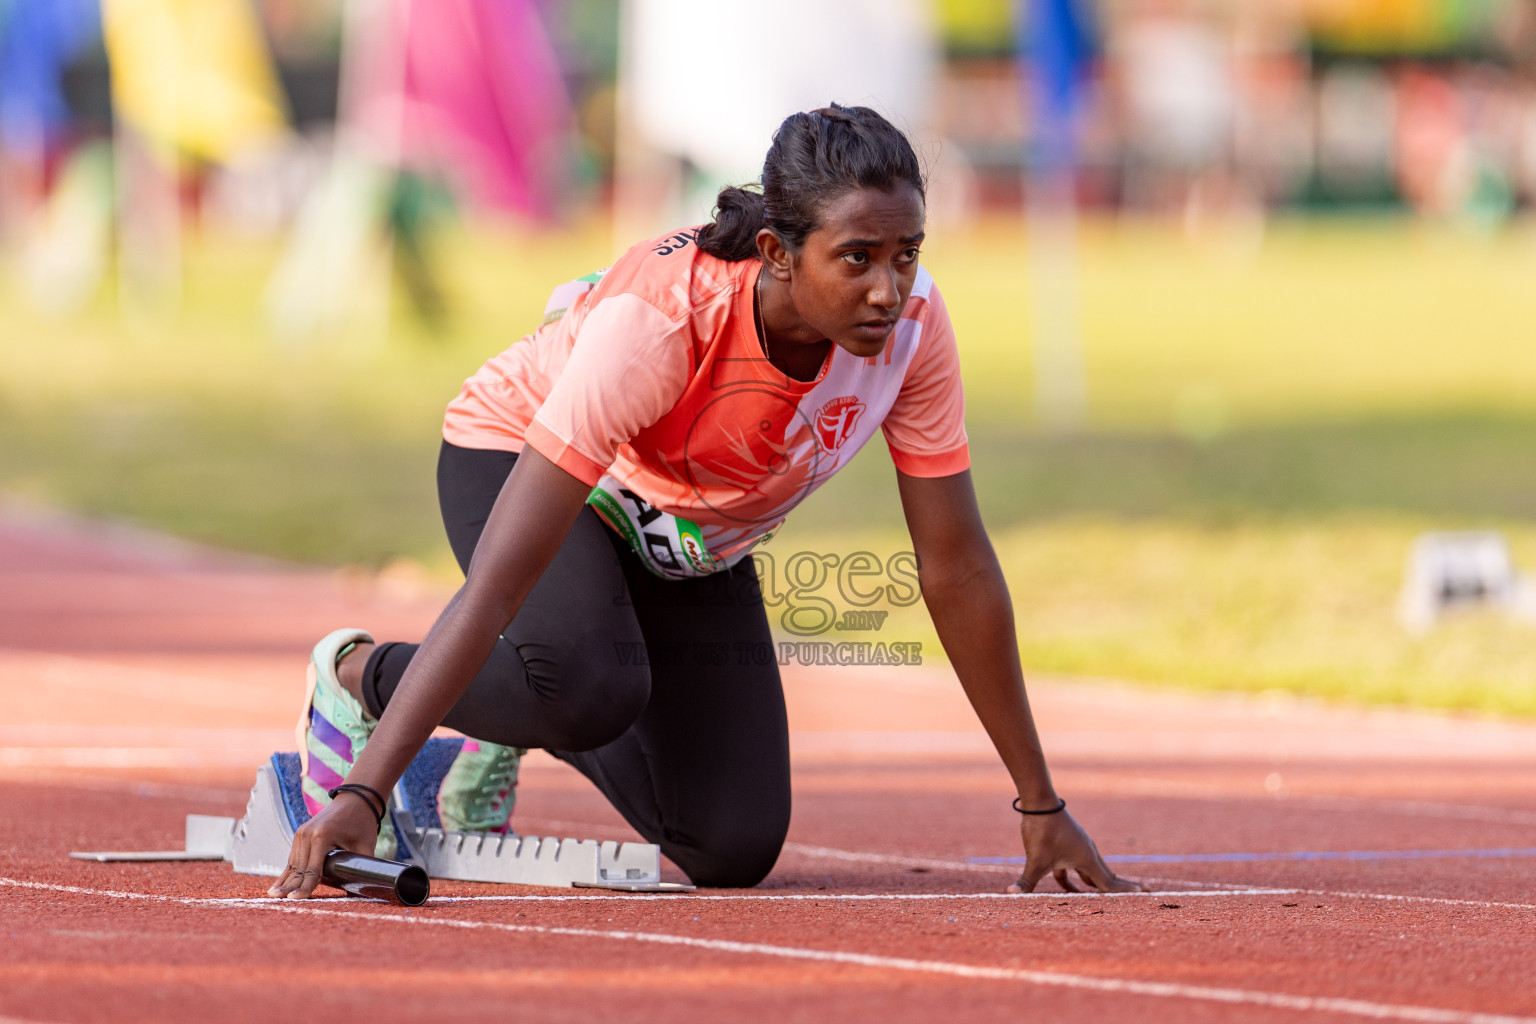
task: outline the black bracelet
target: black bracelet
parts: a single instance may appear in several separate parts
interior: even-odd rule
[[[387,809],[387,801],[378,791],[364,784],[344,782],[329,793],[334,798],[336,793],[343,792],[351,792],[365,798],[372,808],[375,801],[377,802],[376,814],[381,820]]]
[[[381,824],[387,804],[383,797],[375,790],[363,784],[353,783],[343,783],[328,791],[328,796],[334,801],[339,793],[351,793],[364,799],[376,816],[376,824]],[[378,800],[378,808],[374,808],[374,800]]]
[[[1064,798],[1058,798],[1060,803],[1056,807],[1046,810],[1026,810],[1020,806],[1020,798],[1015,798],[1012,803],[1012,806],[1014,810],[1023,815],[1033,816],[1050,815],[1058,813],[1062,811],[1066,808],[1066,802]]]
[[[360,791],[366,793],[378,802],[381,815],[387,806],[387,801],[378,791],[364,784],[357,783],[343,782],[330,793],[334,797],[335,791]]]

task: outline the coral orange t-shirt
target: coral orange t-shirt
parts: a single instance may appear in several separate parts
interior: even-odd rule
[[[447,408],[443,437],[459,447],[519,451],[525,443],[595,489],[590,503],[663,576],[697,575],[732,565],[773,532],[790,510],[846,464],[878,429],[884,432],[896,468],[912,476],[933,477],[955,474],[970,467],[958,354],[950,319],[930,275],[919,267],[913,291],[881,355],[859,358],[834,345],[815,380],[793,381],[769,363],[757,335],[753,296],[761,261],[727,262],[701,252],[690,229],[636,246],[607,270],[557,288],[541,328],[486,362]]]

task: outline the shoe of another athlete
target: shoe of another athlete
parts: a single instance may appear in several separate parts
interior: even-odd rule
[[[510,818],[514,805],[519,763],[526,750],[467,738],[439,788],[438,807],[444,830],[505,833],[510,832]]]
[[[371,635],[359,629],[341,629],[328,634],[314,647],[308,668],[306,700],[296,729],[301,761],[301,784],[304,802],[312,817],[332,801],[328,792],[342,783],[370,736],[377,723],[360,703],[341,686],[337,674],[337,661],[353,644],[374,642]],[[381,824],[374,855],[387,859],[394,859],[398,844],[387,812]]]

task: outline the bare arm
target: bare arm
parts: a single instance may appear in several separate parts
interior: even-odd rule
[[[920,478],[897,473],[903,507],[918,560],[921,591],[943,646],[969,700],[1012,777],[1022,808],[1047,811],[1058,803],[1027,698],[1019,657],[1010,596],[999,564],[980,517],[969,471],[942,478]],[[1064,887],[1071,887],[1067,874],[1071,869],[1095,888],[1105,891],[1128,891],[1140,886],[1116,877],[1069,814],[1063,813],[1024,816],[1021,827],[1028,861],[1018,884],[1027,892],[1047,873],[1054,873]]]
[[[447,604],[418,650],[372,735],[345,779],[387,794],[483,666],[497,640],[558,551],[591,489],[529,447],[525,448],[496,501],[471,562],[465,584]],[[338,847],[371,854],[376,833],[372,813],[361,799],[337,799],[296,832],[288,873],[273,888],[273,893],[301,898],[314,890],[325,855]]]
[[[591,488],[526,446],[496,501],[471,562],[465,584],[448,603],[413,658],[371,738],[346,779],[388,792],[479,671],[503,632],[564,541]]]

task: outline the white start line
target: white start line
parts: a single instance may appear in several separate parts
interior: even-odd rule
[[[847,965],[874,969],[971,979],[1022,983],[1102,993],[1264,1007],[1305,1012],[1333,1013],[1369,1019],[1417,1022],[1421,1024],[1536,1024],[1536,1017],[1501,1015],[1343,998],[1081,975],[741,941],[701,938],[667,933],[518,924],[420,916],[383,910],[371,912],[338,910],[280,899],[249,900],[184,897],[108,890],[27,881],[0,877],[0,886],[69,893],[99,898],[158,902],[188,906],[266,910],[297,915],[395,923],[410,926],[590,939],[689,948],[732,954]],[[1056,899],[1069,894],[1048,894]],[[1207,890],[1198,895],[1218,895]]]
[[[1244,888],[1236,889],[1163,890],[1125,893],[1065,892],[1006,893],[1000,892],[962,893],[840,893],[828,892],[806,893],[729,893],[715,894],[685,893],[667,894],[664,901],[773,902],[868,902],[998,900],[1045,900],[1079,898],[1123,898],[1218,897],[1301,894],[1303,890],[1284,888]],[[492,895],[431,898],[430,903],[477,902],[579,902],[614,898],[609,896],[594,894],[496,894]],[[636,895],[617,893],[613,895],[629,900],[659,902],[653,894]]]
[[[1388,901],[1417,902],[1475,907],[1536,910],[1536,904],[1461,899],[1457,898],[1307,889],[1264,889],[1226,883],[1143,877],[1144,881],[1185,887],[1210,886],[1214,888],[1197,890],[1199,894],[1255,895],[1273,893],[1288,893]],[[852,851],[793,843],[784,843],[784,850],[812,858],[924,868],[932,870],[965,870],[1016,875],[1022,869],[1017,865],[975,864],[965,862]],[[1026,895],[1045,896],[1084,895],[1135,895],[1139,894],[1057,893],[1035,893]],[[1149,895],[1184,895],[1180,893],[1156,891]]]

